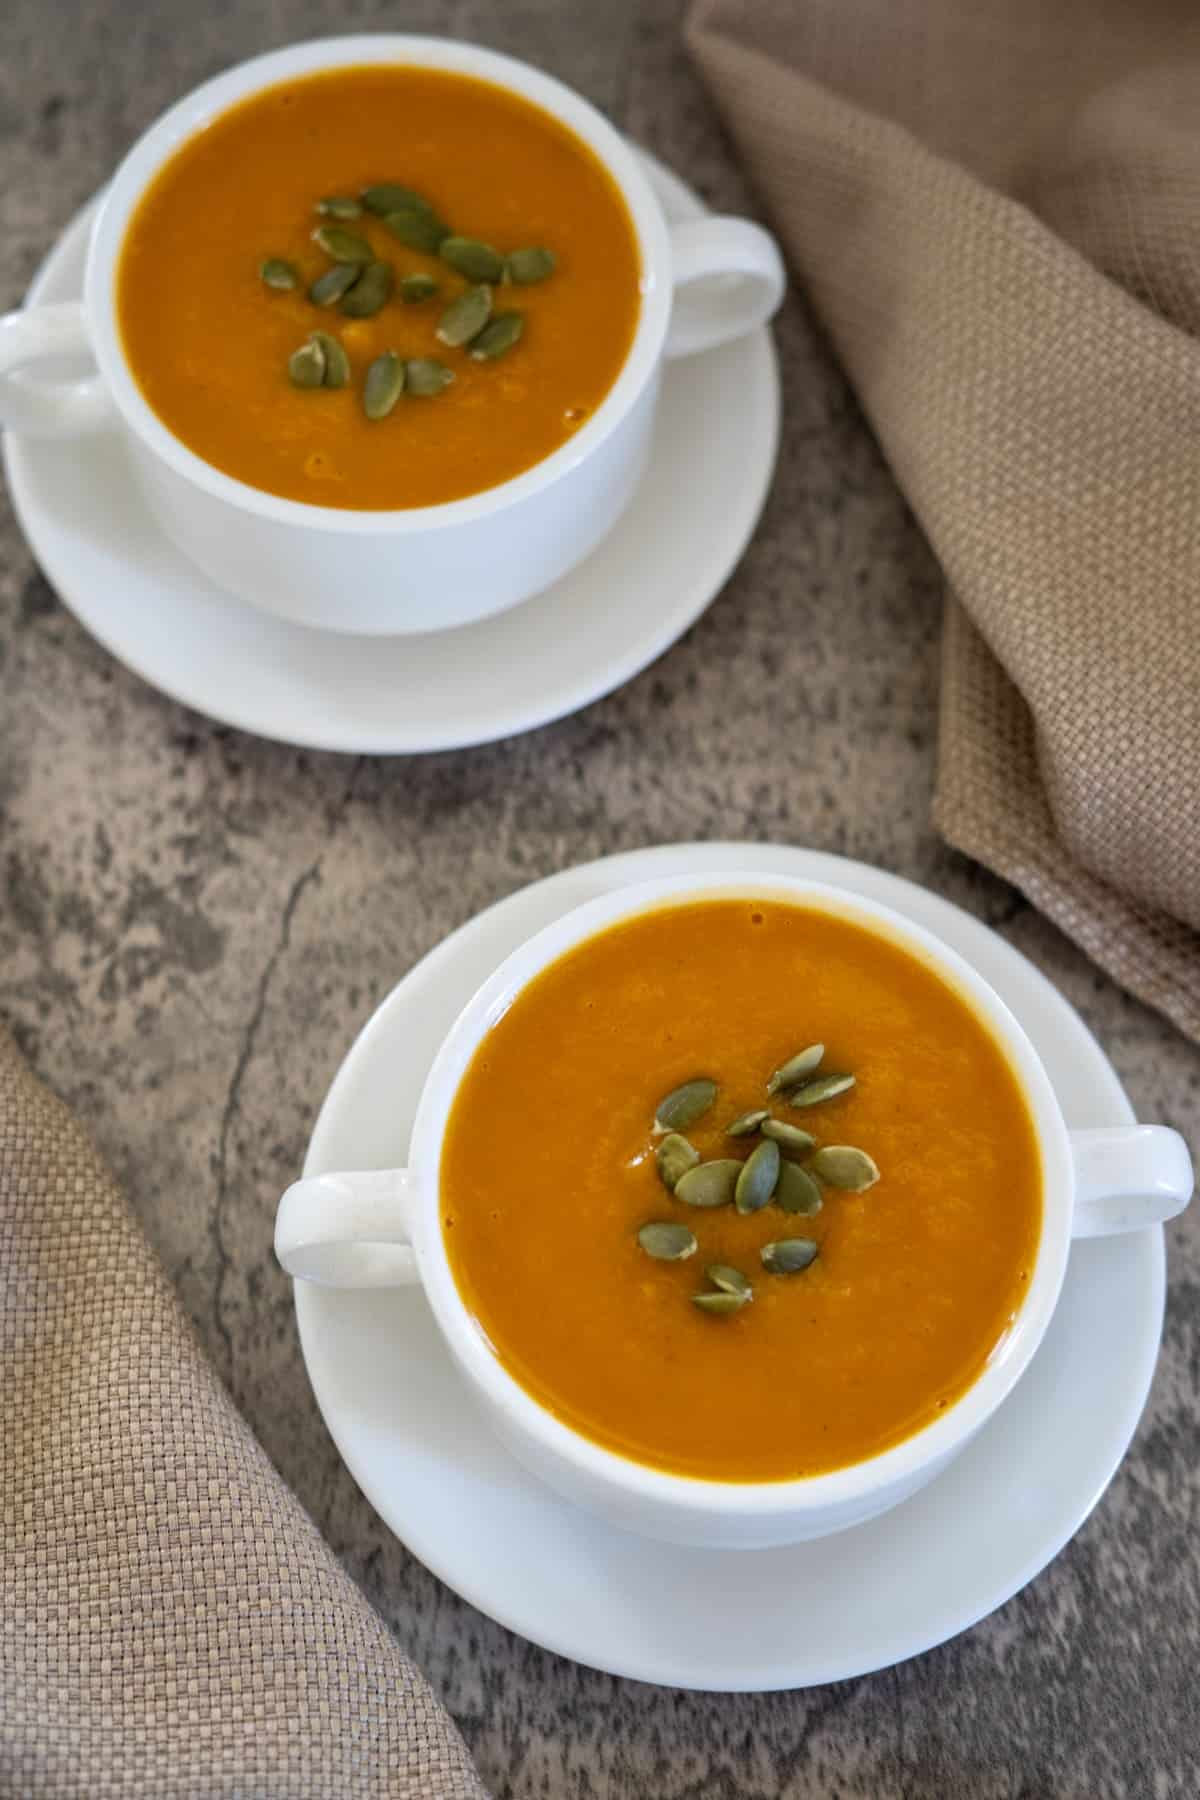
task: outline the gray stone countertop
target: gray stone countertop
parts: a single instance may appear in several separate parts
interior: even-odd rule
[[[403,1550],[355,1488],[318,1418],[299,1353],[289,1290],[270,1254],[274,1200],[299,1166],[317,1108],[344,1050],[377,1001],[419,956],[482,907],[541,875],[607,852],[690,838],[770,839],[845,852],[927,883],[993,926],[1051,977],[1101,1038],[1142,1117],[1173,1121],[1200,1144],[1200,1055],[1168,1025],[1120,992],[1013,891],[945,848],[931,830],[941,604],[938,571],[801,296],[792,297],[777,327],[785,382],[783,450],[769,508],[736,576],[685,639],[624,690],[552,728],[469,752],[395,761],[300,753],[217,727],[145,687],[85,634],[36,569],[6,502],[0,505],[0,1005],[38,1070],[78,1108],[118,1171],[218,1369],[288,1482],[456,1716],[496,1796],[737,1800],[1022,1800],[1192,1796],[1200,1791],[1198,1505],[1200,1434],[1200,1209],[1168,1233],[1171,1283],[1163,1357],[1135,1446],[1097,1511],[1055,1563],[995,1617],[908,1665],[820,1690],[757,1697],[686,1694],[624,1682],[571,1665],[516,1639],[455,1598]],[[754,208],[706,95],[681,51],[678,1],[413,0],[401,10],[364,0],[336,13],[308,0],[130,7],[117,0],[7,0],[0,65],[0,303],[14,306],[56,236],[154,114],[194,83],[249,54],[315,33],[397,27],[467,36],[537,61],[576,85],[724,209]]]

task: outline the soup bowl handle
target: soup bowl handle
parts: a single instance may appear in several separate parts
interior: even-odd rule
[[[326,1174],[301,1180],[287,1188],[278,1206],[275,1231],[275,1253],[284,1270],[294,1278],[330,1288],[369,1288],[417,1285],[421,1279],[412,1247],[409,1176],[404,1168]]]
[[[100,374],[55,375],[49,380],[27,381],[22,372],[65,358],[91,357],[91,346],[83,306],[77,302],[63,302],[12,312],[0,318],[0,425],[19,433],[46,438],[76,437],[112,422],[112,403]]]
[[[1075,1205],[1071,1233],[1076,1238],[1104,1236],[1163,1223],[1185,1210],[1193,1190],[1194,1174],[1187,1146],[1178,1132],[1164,1126],[1136,1125],[1073,1131],[1069,1134],[1076,1175]]]
[[[670,232],[673,301],[664,354],[669,359],[689,356],[737,339],[767,323],[780,306],[786,287],[786,272],[777,242],[767,231],[747,219],[708,217],[676,225]]]

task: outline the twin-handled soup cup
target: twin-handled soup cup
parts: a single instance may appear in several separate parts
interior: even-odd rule
[[[304,625],[368,634],[425,632],[459,625],[502,611],[547,587],[587,555],[614,524],[631,498],[648,458],[663,360],[717,347],[762,325],[775,312],[785,288],[782,261],[771,235],[749,221],[711,217],[669,228],[637,153],[597,111],[566,85],[520,62],[471,45],[415,36],[375,35],[312,42],[258,57],[209,81],[171,108],[135,145],[117,170],[92,227],[83,302],[42,306],[0,319],[0,422],[17,431],[64,437],[119,422],[148,506],[166,533],[219,587]],[[500,85],[540,107],[582,139],[611,175],[627,206],[640,253],[642,297],[633,343],[616,380],[595,413],[564,446],[513,480],[451,503],[407,510],[349,511],[279,498],[226,475],[189,450],[150,409],[125,358],[115,308],[116,271],[130,218],[159,170],[181,145],[231,106],[278,83],[322,71],[368,64],[401,64],[457,73]],[[33,378],[81,352],[94,360],[96,372],[74,380]]]
[[[293,1277],[347,1288],[421,1283],[450,1352],[492,1426],[521,1462],[564,1495],[618,1525],[684,1544],[744,1547],[780,1544],[826,1535],[881,1513],[931,1479],[982,1427],[1020,1378],[1048,1329],[1062,1285],[1071,1239],[1137,1229],[1172,1217],[1186,1205],[1194,1183],[1188,1151],[1176,1131],[1149,1125],[1069,1132],[1046,1071],[1022,1028],[996,993],[958,954],[884,907],[819,883],[750,874],[737,877],[683,876],[635,886],[586,904],[542,931],[505,960],[458,1015],[430,1071],[417,1112],[407,1169],[330,1174],[300,1181],[286,1191],[278,1211],[275,1245],[280,1261]],[[723,897],[760,898],[825,910],[886,937],[945,980],[991,1030],[1020,1084],[1038,1140],[1043,1178],[1043,1219],[1038,1249],[1023,1303],[1012,1326],[973,1385],[933,1422],[890,1450],[828,1474],[788,1481],[739,1483],[691,1478],[636,1463],[587,1439],[544,1408],[508,1373],[463,1303],[449,1264],[440,1224],[439,1171],[448,1118],[460,1083],[485,1035],[530,981],[559,957],[599,932],[649,910]]]

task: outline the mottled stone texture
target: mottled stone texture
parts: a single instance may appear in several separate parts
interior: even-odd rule
[[[1101,1037],[1144,1117],[1171,1120],[1200,1141],[1200,1058],[1171,1028],[1120,993],[1012,892],[940,846],[930,830],[940,601],[937,571],[800,296],[778,324],[786,385],[782,461],[767,515],[736,578],[685,640],[621,693],[532,736],[460,754],[391,761],[297,753],[217,728],[145,688],[85,636],[36,571],[6,507],[0,513],[0,1005],[41,1073],[80,1110],[122,1178],[208,1349],[278,1466],[454,1712],[497,1796],[734,1800],[1023,1800],[1193,1796],[1200,1786],[1194,1678],[1200,1634],[1195,1538],[1200,1411],[1200,1212],[1170,1232],[1171,1296],[1163,1361],[1135,1448],[1094,1518],[1051,1569],[998,1615],[950,1645],[900,1669],[815,1692],[757,1698],[693,1696],[628,1684],[571,1666],[515,1640],[442,1589],[384,1530],[341,1466],[316,1413],[299,1357],[288,1289],[269,1254],[274,1198],[299,1167],[312,1118],[341,1055],[374,1004],[412,961],[478,908],[537,876],[609,850],[712,836],[789,841],[860,856],[930,884],[996,927],[1054,979]],[[140,130],[170,99],[229,62],[310,33],[396,26],[469,36],[541,62],[579,87],[725,209],[753,207],[705,95],[681,53],[677,1],[413,0],[401,9],[355,0],[333,12],[307,0],[129,7],[116,0],[6,0],[0,68],[0,303],[15,304],[52,239]]]

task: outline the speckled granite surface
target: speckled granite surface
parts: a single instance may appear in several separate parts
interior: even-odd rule
[[[1171,1288],[1164,1355],[1132,1454],[1094,1517],[1052,1568],[991,1621],[906,1667],[820,1691],[758,1698],[681,1695],[591,1674],[518,1642],[447,1593],[382,1527],[341,1466],[315,1410],[297,1348],[289,1292],[269,1253],[274,1199],[299,1167],[312,1118],[343,1051],[374,1004],[411,962],[474,911],[537,876],[606,851],[692,837],[772,838],[853,854],[930,884],[996,927],[1061,986],[1106,1045],[1142,1116],[1172,1121],[1200,1143],[1200,1056],[1163,1022],[1120,994],[1011,891],[939,846],[930,829],[940,600],[937,572],[802,301],[794,298],[778,326],[786,383],[782,461],[769,510],[738,575],[686,640],[621,693],[541,733],[467,753],[395,762],[296,753],[216,728],[143,687],[84,635],[35,569],[6,505],[0,511],[0,1006],[42,1074],[77,1106],[122,1177],[210,1352],[276,1463],[454,1712],[497,1796],[730,1800],[1020,1800],[1191,1796],[1200,1791],[1200,1739],[1193,1679],[1199,1652],[1200,1210],[1169,1232]],[[751,206],[706,98],[680,52],[677,1],[415,0],[400,11],[363,0],[334,14],[307,0],[130,9],[113,0],[7,0],[0,70],[0,304],[16,304],[43,252],[136,134],[168,100],[232,60],[306,34],[371,27],[453,31],[538,60],[577,85],[726,209]]]

